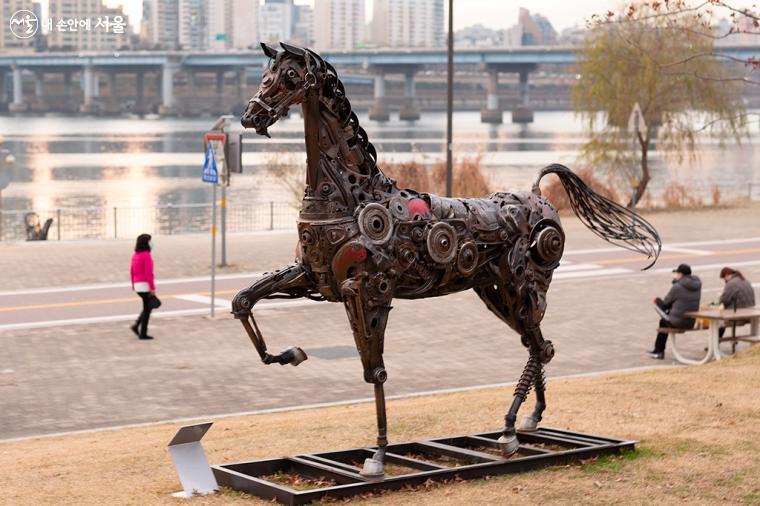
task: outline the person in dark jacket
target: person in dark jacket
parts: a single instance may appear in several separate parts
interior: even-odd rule
[[[698,310],[701,296],[701,280],[692,274],[690,266],[686,264],[680,264],[673,272],[675,273],[672,286],[664,299],[656,298],[654,302],[659,310],[662,317],[659,322],[659,327],[683,328],[687,329],[694,327],[695,319],[685,317],[685,313]],[[663,359],[668,333],[657,333],[654,349],[647,354],[652,358],[657,359]]]
[[[725,308],[730,310],[753,307],[755,306],[755,294],[752,286],[744,277],[742,273],[729,267],[725,267],[720,271],[720,276],[725,282],[725,286],[718,302]],[[720,337],[723,337],[726,327],[721,327],[719,331]]]

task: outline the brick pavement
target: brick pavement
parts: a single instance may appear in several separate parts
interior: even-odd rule
[[[238,323],[225,314],[216,318],[192,317],[156,319],[151,329],[157,340],[143,343],[132,338],[125,322],[0,332],[0,400],[0,438],[300,404],[370,397],[372,387],[363,382],[358,358],[349,353],[352,339],[343,308],[333,303],[308,306],[262,311],[257,318],[273,351],[295,344],[316,352],[300,367],[263,366]],[[492,315],[470,291],[441,298],[413,301],[395,300],[386,336],[386,365],[389,372],[388,395],[516,380],[527,358],[518,337]],[[651,346],[656,317],[651,309],[651,298],[667,290],[670,274],[649,272],[616,278],[556,281],[549,292],[549,310],[543,324],[544,334],[555,343],[558,352],[548,371],[551,376],[653,364],[642,352]],[[122,260],[114,252],[128,244],[105,240],[105,245],[89,242],[3,246],[1,257],[45,260],[37,269],[7,271],[3,265],[3,290],[19,286],[44,286],[120,279]],[[757,235],[756,208],[723,211],[655,214],[651,218],[669,242]],[[255,270],[276,266],[291,242],[287,234],[236,236],[230,257],[241,258],[238,269]],[[164,274],[174,276],[202,273],[202,265],[188,249],[190,237],[157,239],[157,262],[171,251],[183,252],[172,260],[164,257]],[[566,220],[571,248],[604,247],[602,241],[580,231],[575,220]],[[720,288],[717,275],[704,278],[706,290]],[[760,280],[760,266],[744,269],[752,281]],[[97,275],[80,265],[95,265],[104,272]],[[342,358],[320,358],[316,355],[347,355]],[[32,277],[23,284],[24,272]]]

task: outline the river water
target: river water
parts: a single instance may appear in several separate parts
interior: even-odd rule
[[[176,205],[211,202],[210,188],[200,180],[203,157],[203,132],[211,126],[213,118],[174,119],[62,117],[39,116],[35,117],[0,117],[0,134],[4,139],[3,146],[15,155],[16,163],[8,168],[12,182],[2,194],[3,209],[46,211],[61,208],[84,207],[117,207],[146,208],[168,204]],[[540,167],[556,161],[577,168],[577,158],[585,139],[581,122],[572,112],[536,112],[534,123],[522,126],[509,123],[509,113],[505,113],[505,124],[497,126],[481,124],[478,112],[459,112],[455,114],[454,153],[458,156],[480,156],[493,190],[528,189]],[[700,145],[697,159],[680,165],[653,153],[653,180],[650,188],[655,196],[670,182],[679,182],[705,197],[716,184],[724,196],[747,195],[749,182],[760,182],[760,151],[757,146],[758,126],[754,123],[750,140],[722,148],[715,140],[707,139]],[[290,193],[265,171],[265,164],[276,158],[299,163],[305,160],[302,120],[297,114],[281,121],[270,129],[272,140],[252,135],[245,138],[243,161],[245,173],[233,175],[228,197],[231,206],[254,203],[291,201]],[[360,120],[378,151],[380,164],[415,159],[431,162],[443,158],[445,133],[445,114],[424,112],[421,120],[413,123],[394,121],[379,124],[360,115]]]

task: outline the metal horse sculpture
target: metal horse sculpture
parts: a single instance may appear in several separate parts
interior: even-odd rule
[[[314,52],[282,43],[282,51],[261,44],[270,60],[259,89],[241,118],[242,125],[268,137],[267,129],[288,112],[289,107],[300,103],[304,119],[307,168],[305,194],[298,221],[299,244],[296,262],[265,276],[235,296],[232,308],[265,364],[297,365],[308,358],[300,348],[292,347],[275,356],[269,353],[251,310],[261,298],[304,298],[344,303],[364,371],[364,380],[374,385],[378,432],[376,453],[365,461],[362,475],[382,477],[387,440],[384,383],[388,377],[383,360],[384,334],[393,298],[418,299],[473,289],[493,313],[518,333],[529,352],[528,362],[517,385],[499,442],[505,457],[517,451],[516,419],[520,407],[532,387],[537,399],[533,413],[524,419],[521,430],[535,430],[546,406],[543,366],[554,357],[554,345],[543,337],[539,326],[546,310],[546,294],[555,268],[560,264],[565,238],[556,209],[541,194],[538,183],[545,174],[556,174],[566,190],[576,215],[595,233],[607,241],[641,253],[656,261],[662,244],[654,227],[627,209],[593,192],[582,180],[564,166],[554,164],[542,169],[531,192],[499,192],[482,199],[454,199],[399,188],[378,169],[376,152],[351,107],[335,69]]]

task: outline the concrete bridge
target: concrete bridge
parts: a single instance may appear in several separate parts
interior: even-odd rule
[[[222,103],[225,73],[236,73],[238,100],[243,100],[247,70],[261,67],[268,59],[258,50],[254,52],[202,53],[178,52],[75,53],[41,53],[13,56],[0,56],[0,95],[5,100],[9,94],[5,84],[10,80],[12,91],[7,109],[14,113],[26,112],[32,104],[45,105],[45,74],[63,75],[63,94],[65,99],[71,99],[73,75],[77,75],[83,98],[78,110],[85,113],[96,113],[117,107],[116,84],[119,74],[134,75],[136,101],[135,108],[141,112],[145,99],[144,83],[146,74],[158,80],[160,100],[159,114],[172,115],[180,113],[175,93],[178,73],[185,75],[183,80],[192,97],[197,74],[214,74],[216,82],[216,99]],[[532,122],[533,116],[529,93],[529,75],[541,65],[573,65],[578,48],[555,46],[467,50],[458,50],[454,56],[454,65],[475,67],[484,73],[486,80],[486,106],[480,111],[483,122],[501,123],[503,114],[497,93],[500,72],[519,74],[519,104],[512,112],[512,121],[520,123]],[[415,74],[426,68],[439,68],[447,62],[446,50],[416,50],[372,50],[322,53],[324,57],[339,69],[361,69],[374,76],[374,102],[370,110],[370,118],[381,121],[390,119],[386,96],[386,75],[404,75],[404,99],[400,112],[401,120],[416,120],[421,116],[415,95]],[[721,53],[744,59],[760,56],[760,46],[728,46],[720,48]],[[34,78],[34,97],[27,97],[24,92],[24,80]],[[110,92],[105,102],[100,95],[101,77],[105,77]]]

